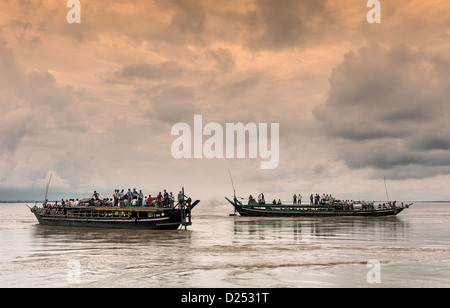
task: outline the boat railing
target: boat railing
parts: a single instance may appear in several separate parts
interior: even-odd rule
[[[336,209],[332,206],[324,206],[314,205],[310,206],[304,205],[299,205],[277,204],[261,204],[257,203],[255,204],[245,205],[243,206],[244,208],[264,210],[277,210],[281,211],[285,210],[294,211],[333,211]]]
[[[71,217],[84,218],[119,218],[124,219],[136,217],[139,218],[145,217],[144,218],[158,217],[162,215],[163,211],[158,209],[146,209],[124,208],[106,208],[92,207],[88,208],[84,207],[85,208],[67,208],[67,216]]]
[[[243,202],[239,202],[239,204],[241,204],[246,207],[251,206],[261,206],[282,207],[298,207],[317,208],[321,207],[325,208],[334,207],[334,204],[328,203],[315,204],[305,203],[295,203],[287,201],[283,201],[275,203],[269,202],[268,204],[267,202],[263,203],[258,202],[254,199],[251,200],[247,199],[241,198]]]

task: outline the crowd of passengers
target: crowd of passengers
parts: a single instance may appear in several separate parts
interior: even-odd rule
[[[129,189],[126,193],[123,188],[122,190],[116,189],[112,195],[112,198],[105,198],[101,199],[98,192],[94,191],[92,197],[79,200],[79,199],[62,199],[58,204],[58,200],[54,204],[50,204],[47,199],[42,206],[47,210],[60,209],[67,207],[82,206],[94,206],[117,207],[134,206],[163,207],[173,207],[175,203],[175,196],[172,192],[168,192],[164,189],[163,193],[159,192],[154,198],[150,193],[148,196],[143,194],[141,189],[138,191],[134,188],[133,190]],[[178,201],[183,200],[184,196],[181,190],[177,196]]]
[[[334,199],[331,195],[325,194],[324,193],[322,197],[318,194],[314,194],[316,195],[311,194],[310,197],[310,204],[313,205],[327,205],[332,204],[332,203]],[[257,200],[251,194],[248,199],[248,204],[266,204],[265,198],[263,193],[259,193]],[[292,204],[295,205],[297,204],[300,205],[302,204],[302,195],[299,193],[298,195],[296,194],[293,195],[293,200]],[[278,201],[275,199],[273,199],[272,204],[282,204],[281,200],[279,198]]]
[[[310,195],[310,205],[317,205],[315,206],[323,205],[332,207],[336,210],[354,210],[356,203],[352,200],[340,200],[333,198],[331,194],[323,194],[321,197],[318,193]],[[396,206],[396,201],[381,204],[380,202],[377,207],[377,209],[373,202],[368,202],[362,201],[361,203],[357,202],[362,206],[360,208],[364,210],[386,209],[395,208]],[[262,194],[261,192],[256,200],[251,194],[248,199],[248,205],[261,204],[266,204],[263,192]],[[298,195],[294,194],[293,197],[293,205],[302,205],[302,195],[299,193]],[[272,204],[275,205],[282,205],[281,199],[273,199]]]

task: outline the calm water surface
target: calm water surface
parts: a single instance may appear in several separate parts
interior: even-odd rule
[[[201,203],[193,210],[193,224],[188,230],[168,231],[148,231],[55,227],[38,225],[34,216],[24,204],[0,204],[0,287],[210,287],[441,287],[450,287],[450,203],[422,203],[418,202],[397,217],[373,218],[262,218],[229,217],[232,210],[230,205],[216,206]],[[380,264],[380,283],[368,284],[367,275],[371,268],[367,267],[368,260],[377,260]]]

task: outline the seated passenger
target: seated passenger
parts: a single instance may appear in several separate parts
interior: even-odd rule
[[[96,200],[96,201],[99,200],[99,195],[95,190],[92,196],[92,198]]]

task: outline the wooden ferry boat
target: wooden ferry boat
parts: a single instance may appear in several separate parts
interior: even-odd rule
[[[187,226],[192,224],[191,215],[191,210],[201,201],[197,200],[191,204],[189,198],[188,201],[179,203],[173,207],[168,208],[130,207],[105,207],[87,206],[65,207],[57,210],[45,208],[33,207],[31,209],[40,224],[45,225],[81,227],[115,228],[130,229],[150,229],[167,230],[178,229],[181,225]]]
[[[274,204],[268,204],[250,203],[245,205],[235,197],[234,197],[233,201],[225,197],[225,198],[241,216],[270,217],[326,217],[349,216],[369,216],[373,217],[386,216],[393,216],[398,214],[413,203],[400,207],[395,206],[376,208],[378,207],[360,208],[351,209],[347,208],[342,208],[333,204],[320,205]]]
[[[269,204],[256,202],[255,199],[249,197],[248,204],[243,204],[236,196],[236,192],[230,170],[229,172],[230,178],[234,193],[233,201],[225,197],[225,198],[234,208],[234,214],[229,214],[232,216],[236,215],[236,212],[242,216],[265,217],[327,217],[350,216],[367,216],[372,217],[389,216],[393,216],[397,215],[405,209],[412,205],[413,203],[398,207],[396,205],[396,201],[391,204],[388,200],[388,205],[381,206],[376,206],[372,203],[360,207],[344,206],[342,202],[333,199],[329,199],[326,204],[317,203],[308,205],[296,204]],[[386,183],[385,177],[384,182],[386,191],[387,199],[389,199]]]
[[[169,230],[178,229],[181,225],[186,227],[192,224],[192,218],[191,211],[201,200],[192,201],[192,199],[185,197],[183,187],[183,197],[175,205],[164,207],[156,201],[149,206],[104,206],[90,198],[83,205],[75,206],[51,206],[44,202],[42,207],[35,206],[29,207],[31,211],[36,217],[39,223],[43,225],[80,227],[114,228],[123,229],[146,229]],[[47,198],[47,191],[45,196]]]

